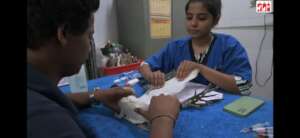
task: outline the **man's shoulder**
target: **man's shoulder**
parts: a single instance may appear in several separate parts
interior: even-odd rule
[[[63,114],[67,116],[71,116],[69,117],[72,118],[70,113],[63,107],[55,101],[33,90],[27,89],[27,119],[29,120],[33,118],[48,117],[45,119],[49,118],[53,118],[52,117],[57,115],[58,114],[62,115]]]
[[[28,89],[27,90],[27,118],[28,136],[33,137],[50,137],[55,136],[59,137],[66,134],[73,136],[84,137],[84,136],[80,128],[77,124],[73,117],[69,114],[67,110],[60,106],[59,104],[45,96],[35,91]]]
[[[43,95],[36,91],[29,89],[27,89],[27,109],[28,111],[35,110],[46,109],[50,107],[55,108],[53,109],[58,109],[60,106],[54,101]]]
[[[31,90],[27,90],[27,120],[29,120],[40,121],[37,119],[46,117],[50,119],[52,116],[53,115],[57,114],[66,113],[66,110],[54,101],[39,93],[35,91]]]

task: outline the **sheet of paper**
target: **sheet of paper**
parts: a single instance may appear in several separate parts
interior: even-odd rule
[[[63,78],[59,81],[59,82],[57,86],[60,87],[65,85],[69,85],[69,82],[67,81],[68,79],[69,78],[65,77]]]
[[[171,36],[171,18],[169,17],[151,17],[150,22],[150,32],[151,38],[170,38]]]
[[[120,117],[124,117],[129,121],[135,124],[140,124],[146,121],[143,117],[137,114],[134,110],[136,108],[141,108],[145,110],[147,110],[150,103],[151,99],[153,96],[157,96],[161,94],[169,95],[173,95],[177,96],[177,97],[181,103],[183,103],[187,100],[195,95],[195,91],[197,95],[198,94],[202,92],[207,86],[205,85],[189,82],[190,81],[195,78],[196,78],[198,74],[198,70],[195,70],[190,73],[188,77],[181,81],[180,81],[175,77],[167,81],[163,87],[159,89],[150,90],[145,93],[145,94],[138,98],[137,98],[133,96],[125,97],[120,100],[119,105],[121,108],[121,112]],[[208,99],[214,99],[223,98],[223,94],[213,91],[205,95],[216,95],[206,99],[210,100]],[[205,103],[205,101],[198,101],[201,102]]]
[[[176,94],[176,96],[179,100],[182,103],[189,99],[190,98],[195,95],[195,91],[197,95],[198,94],[202,92],[207,86],[205,85],[194,83],[190,82],[188,83],[187,83],[186,87],[180,92]]]
[[[150,27],[150,35],[152,39],[170,38],[171,36],[171,27],[172,23],[171,12],[171,0],[151,0],[149,1],[149,5],[150,21],[149,19]]]
[[[170,18],[171,14],[171,0],[151,0],[149,1],[150,9],[150,15],[153,16],[169,16]]]
[[[214,100],[218,100],[223,99],[223,94],[221,93],[219,93],[214,96],[206,97],[202,98],[202,100],[209,101]],[[213,91],[209,93],[215,92]],[[207,96],[207,95],[206,94],[206,96]]]
[[[156,89],[148,91],[142,96],[139,98],[137,99],[144,102],[148,105],[150,104],[150,101],[153,96],[157,96],[161,94],[170,95],[175,95],[180,92],[185,88],[187,83],[191,80],[197,77],[198,73],[199,73],[198,70],[195,70],[191,72],[188,77],[187,76],[184,80],[180,81],[175,77],[167,81],[163,87],[159,89]]]
[[[196,94],[200,94],[207,86],[205,85],[189,82],[183,90],[177,94],[176,95],[180,102],[183,103],[195,95],[195,93],[196,91]],[[223,94],[219,92],[213,91],[210,92],[205,94],[205,96],[209,96],[210,97],[205,97],[201,99],[203,100],[207,100],[205,101],[214,100],[223,99]]]
[[[147,121],[133,110],[136,108],[148,109],[152,96],[156,96],[161,94],[170,95],[174,95],[181,91],[185,88],[186,83],[198,76],[199,70],[195,70],[190,73],[188,77],[181,81],[180,81],[175,77],[167,81],[165,84],[162,88],[148,91],[142,96],[138,98],[134,97],[135,96],[130,96],[122,98],[119,103],[118,103],[121,109],[120,115],[116,115],[121,118],[123,117],[129,121],[134,124],[141,124]]]

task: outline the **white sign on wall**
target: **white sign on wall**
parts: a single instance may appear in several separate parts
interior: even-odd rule
[[[249,0],[222,0],[222,10],[221,17],[219,23],[216,27],[217,28],[229,27],[246,26],[263,26],[264,24],[264,16],[266,16],[266,24],[269,25],[273,25],[273,14],[269,13],[265,14],[257,13],[256,11],[256,7],[251,7],[251,1]]]

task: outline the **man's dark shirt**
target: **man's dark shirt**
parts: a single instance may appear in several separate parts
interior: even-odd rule
[[[58,87],[54,84],[43,74],[35,69],[29,63],[27,66],[27,137],[30,138],[81,138],[90,137],[86,130],[80,122],[78,115],[78,111],[69,99],[60,91]]]

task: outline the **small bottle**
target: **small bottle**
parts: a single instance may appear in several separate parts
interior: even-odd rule
[[[87,78],[86,77],[85,65],[82,65],[80,70],[79,73],[72,76],[68,77],[69,85],[70,83],[70,88],[72,93],[81,92],[87,92],[88,90]]]

